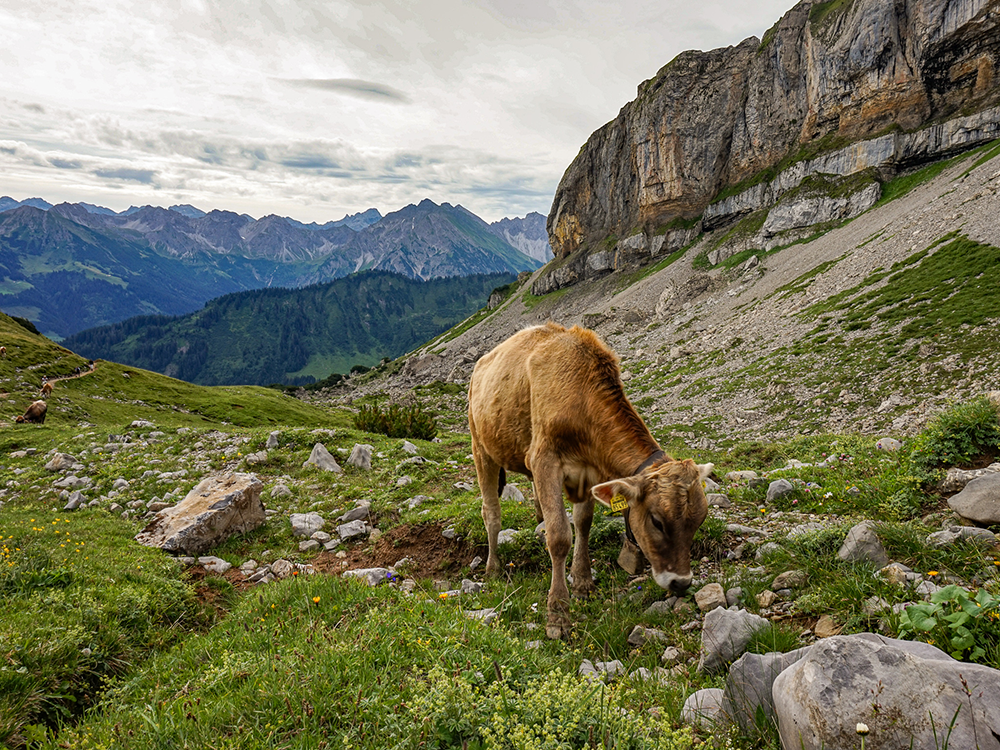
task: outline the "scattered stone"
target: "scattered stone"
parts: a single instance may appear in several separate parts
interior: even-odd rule
[[[705,495],[709,506],[716,507],[724,509],[732,507],[732,504],[727,495],[718,493],[709,493]]]
[[[303,514],[291,514],[289,518],[293,535],[297,537],[309,537],[316,532],[322,530],[326,522],[318,513],[312,512]]]
[[[61,453],[57,452],[49,462],[45,464],[44,469],[51,472],[57,472],[66,471],[72,469],[78,462],[76,458],[69,454]]]
[[[911,569],[901,563],[896,562],[888,565],[879,570],[880,574],[889,581],[900,586],[904,585],[909,581],[908,574],[912,573]]]
[[[299,543],[299,551],[304,553],[319,550],[322,546],[320,542],[312,539],[308,539],[303,541]]]
[[[1000,472],[993,472],[969,481],[962,491],[948,499],[948,503],[951,508],[962,517],[976,523],[987,525],[1000,524]]]
[[[263,463],[268,460],[268,454],[266,450],[263,450],[258,452],[249,454],[245,457],[245,460],[248,465],[255,465]]]
[[[669,671],[659,666],[654,670],[650,670],[644,667],[640,667],[635,672],[631,673],[630,677],[644,683],[654,682],[663,685],[669,684],[671,680],[671,675]]]
[[[112,489],[115,491],[121,491],[125,489],[129,486],[129,481],[123,478],[118,478],[113,482]]]
[[[64,512],[69,511],[73,511],[77,509],[86,502],[86,499],[82,493],[78,490],[71,493],[66,504],[63,509]]]
[[[474,485],[469,482],[461,481],[454,484],[454,488],[464,491],[470,492],[475,490]]]
[[[722,710],[729,719],[744,731],[755,730],[759,714],[763,711],[763,717],[773,722],[774,716],[774,700],[772,694],[772,685],[777,676],[789,666],[800,659],[808,649],[802,648],[785,653],[744,654],[733,664],[728,673],[722,701]]]
[[[725,481],[728,483],[743,482],[760,478],[756,471],[730,471],[725,476]]]
[[[787,589],[796,589],[804,587],[808,583],[809,577],[807,571],[797,570],[782,572],[774,580],[772,584],[772,589],[776,590]]]
[[[487,625],[492,623],[498,616],[498,614],[495,608],[484,608],[486,609],[474,610],[464,610],[465,615],[473,619],[477,619],[482,621]]]
[[[773,590],[765,590],[760,593],[756,597],[758,605],[763,608],[768,608],[778,601],[778,595]]]
[[[325,471],[330,471],[339,474],[344,471],[322,443],[316,443],[314,446],[309,458],[303,464],[304,468],[311,465]]]
[[[374,446],[367,444],[355,444],[347,461],[348,464],[366,471],[371,470],[371,459]]]
[[[740,655],[756,631],[768,625],[768,620],[741,609],[716,608],[705,615],[702,634],[702,653],[698,666],[698,672],[715,672]]]
[[[838,627],[833,619],[828,615],[824,614],[818,619],[816,624],[813,629],[814,635],[818,638],[827,638],[840,634],[842,627]]]
[[[767,542],[758,548],[755,554],[755,559],[760,560],[769,554],[779,551],[781,547],[777,542]]]
[[[526,500],[522,492],[515,486],[511,484],[506,484],[500,496],[501,501],[510,501],[522,503]]]
[[[873,528],[873,522],[866,520],[856,525],[849,531],[845,540],[838,553],[839,559],[850,562],[857,561],[867,561],[872,563],[877,567],[881,569],[889,563],[889,559]]]
[[[663,600],[653,602],[647,609],[644,614],[647,615],[654,615],[665,616],[672,613],[675,605],[679,597],[673,596]]]
[[[498,534],[498,545],[509,543],[513,540],[517,532],[517,529],[502,529]]]
[[[248,532],[261,526],[267,520],[260,496],[263,485],[254,474],[232,473],[205,478],[177,504],[159,511],[154,518],[135,538],[141,544],[174,552],[197,554],[208,550],[234,535]]]
[[[827,638],[810,647],[801,659],[787,668],[773,681],[773,697],[782,746],[806,750],[847,746],[844,738],[855,737],[857,722],[864,722],[878,740],[878,747],[933,748],[941,746],[942,733],[946,731],[948,748],[1000,748],[1000,703],[995,699],[1000,692],[1000,671],[981,665],[957,662],[935,647],[917,642],[901,641],[869,634]]]
[[[930,534],[925,542],[930,546],[937,548],[948,546],[961,541],[968,541],[988,547],[993,547],[997,545],[997,536],[988,530],[976,527],[966,526],[949,526],[947,529]]]
[[[369,519],[370,514],[370,506],[366,504],[362,504],[346,512],[339,517],[338,521],[341,523],[347,523],[352,521]]]
[[[160,501],[151,501],[147,507],[147,510],[152,513],[157,513],[170,507],[171,507],[171,503]]]
[[[278,437],[280,433],[277,431],[272,431],[269,435],[266,442],[265,447],[268,450],[273,450],[279,447]]]
[[[409,509],[412,510],[420,506],[424,501],[431,500],[429,496],[422,495],[418,495],[409,499],[407,503]]]
[[[412,443],[407,440],[404,440],[401,447],[403,451],[409,454],[414,455],[418,454],[418,449],[416,445]]]
[[[348,541],[360,537],[366,536],[369,532],[369,527],[363,520],[355,520],[338,526],[338,531],[341,541]]]
[[[461,583],[460,590],[463,595],[471,595],[480,593],[483,589],[484,584],[480,582],[476,582],[469,579],[463,579]]]
[[[220,558],[213,556],[200,556],[197,560],[198,564],[204,567],[207,572],[216,575],[221,575],[233,567],[230,563]]]
[[[723,718],[722,713],[723,688],[707,688],[696,691],[685,700],[681,712],[681,721],[686,724],[698,726],[711,730]]]
[[[903,444],[900,441],[890,437],[882,437],[876,443],[876,448],[879,450],[889,452],[897,452],[901,449]]]
[[[581,663],[578,674],[585,679],[598,680],[607,682],[611,682],[620,674],[624,671],[624,667],[621,661],[615,660],[604,662],[592,662],[585,658]]]
[[[815,522],[808,522],[808,523],[797,525],[790,529],[787,533],[787,537],[790,539],[799,537],[824,531],[827,528],[823,524]]]
[[[401,488],[409,485],[413,483],[413,478],[409,475],[403,475],[396,480],[396,486]]]
[[[392,575],[392,571],[383,567],[349,570],[343,572],[342,577],[355,578],[365,581],[369,587],[373,587],[377,586],[381,583],[388,581]]]
[[[695,599],[699,609],[703,612],[708,612],[718,607],[727,607],[725,591],[720,583],[709,583],[695,593]]]
[[[669,641],[669,636],[663,631],[651,628],[646,628],[640,625],[636,625],[628,636],[627,641],[630,645],[636,648],[640,648],[648,642],[665,642]]]
[[[794,485],[789,481],[783,478],[772,481],[768,486],[766,497],[767,503],[772,503],[776,500],[794,491]]]
[[[476,570],[482,563],[483,561],[481,556],[475,556],[469,564],[469,570],[472,571]]]
[[[661,655],[660,659],[661,663],[667,666],[671,666],[679,662],[683,656],[683,652],[675,646],[668,646]]]
[[[291,576],[295,569],[295,565],[289,561],[282,559],[280,559],[270,564],[271,571],[277,578],[284,579]]]

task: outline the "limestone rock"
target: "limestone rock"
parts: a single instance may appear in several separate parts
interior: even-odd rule
[[[56,453],[50,461],[45,464],[44,469],[51,472],[57,472],[70,470],[78,463],[76,458],[69,454],[61,453]]]
[[[715,609],[719,607],[727,607],[725,591],[720,583],[709,583],[695,593],[695,599],[699,609],[703,612],[707,612]]]
[[[707,729],[711,729],[724,717],[720,716],[722,709],[723,690],[719,688],[705,688],[697,691],[688,697],[683,704],[681,712],[681,721],[686,724],[700,726]]]
[[[265,447],[268,450],[273,450],[278,448],[279,444],[278,439],[279,431],[272,431],[269,435]]]
[[[344,471],[322,443],[316,443],[314,446],[309,458],[303,463],[303,467],[314,466],[325,471],[330,471],[339,474]]]
[[[972,480],[967,483],[962,491],[948,499],[949,506],[962,517],[979,524],[989,525],[1000,524],[1000,473],[991,473]]]
[[[758,709],[762,709],[766,717],[773,720],[774,712],[774,703],[772,695],[772,686],[776,677],[790,665],[802,658],[809,648],[801,648],[787,653],[743,654],[731,667],[728,674],[721,707],[724,714],[744,731],[754,727],[757,716]]]
[[[699,672],[713,672],[718,670],[741,654],[755,632],[768,625],[767,620],[744,610],[738,609],[727,609],[719,607],[705,615],[702,633],[702,653],[698,666]]]
[[[371,587],[376,586],[383,582],[388,581],[392,573],[389,569],[381,567],[360,569],[344,571],[342,577],[357,578],[364,581]]]
[[[828,638],[810,647],[805,655],[778,675],[772,689],[782,746],[808,750],[857,748],[856,723],[865,722],[880,748],[940,748],[943,733],[948,733],[948,747],[1000,750],[1000,671],[985,666],[957,662],[933,646],[863,634]]]
[[[178,503],[157,513],[153,520],[134,537],[139,543],[176,553],[199,554],[210,549],[233,535],[245,533],[262,525],[266,519],[265,510],[259,496],[264,485],[254,474],[232,473],[205,478]]]
[[[371,465],[372,453],[374,449],[373,445],[363,444],[355,444],[347,461],[348,464],[366,471],[371,470]]]
[[[889,559],[873,528],[872,521],[865,521],[853,527],[848,533],[847,537],[838,552],[838,557],[845,561],[868,561],[874,563],[879,568],[883,568],[889,563]]]
[[[767,488],[766,498],[769,503],[794,491],[794,487],[791,482],[785,479],[779,479],[771,482]]]
[[[988,530],[976,527],[966,526],[950,526],[949,528],[929,535],[926,541],[928,545],[937,548],[948,546],[962,540],[971,541],[986,547],[995,547],[998,543],[997,536]]]
[[[313,512],[304,514],[291,514],[289,518],[293,535],[297,537],[310,537],[316,532],[322,530],[326,522],[318,513]]]

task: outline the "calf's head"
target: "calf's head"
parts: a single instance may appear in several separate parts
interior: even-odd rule
[[[627,502],[628,521],[639,547],[651,565],[654,579],[663,588],[683,593],[691,583],[690,551],[694,535],[707,516],[707,503],[703,483],[714,468],[713,464],[698,465],[691,459],[681,461],[667,460],[658,463],[633,476],[614,480],[594,486],[592,492],[599,502],[611,508],[614,496],[622,496]]]

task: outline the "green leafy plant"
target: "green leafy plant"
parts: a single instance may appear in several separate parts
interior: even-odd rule
[[[976,458],[985,454],[995,455],[1000,448],[1000,418],[995,407],[984,395],[970,401],[954,405],[933,419],[916,439],[909,457],[909,472],[920,485],[927,486],[939,479],[943,467],[967,464]]]
[[[955,658],[976,662],[986,655],[988,647],[995,651],[1000,638],[1000,598],[984,589],[979,589],[974,596],[960,586],[949,584],[933,594],[929,603],[909,606],[900,615],[899,637],[906,639],[921,640],[946,650]]]
[[[395,438],[412,438],[430,440],[437,436],[437,426],[435,418],[423,410],[419,404],[408,406],[392,404],[384,409],[377,405],[362,405],[354,418],[354,426],[359,430],[386,435]]]

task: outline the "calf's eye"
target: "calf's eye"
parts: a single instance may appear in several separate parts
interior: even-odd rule
[[[650,515],[651,521],[654,526],[660,533],[664,533],[664,527],[661,521],[654,516]]]

